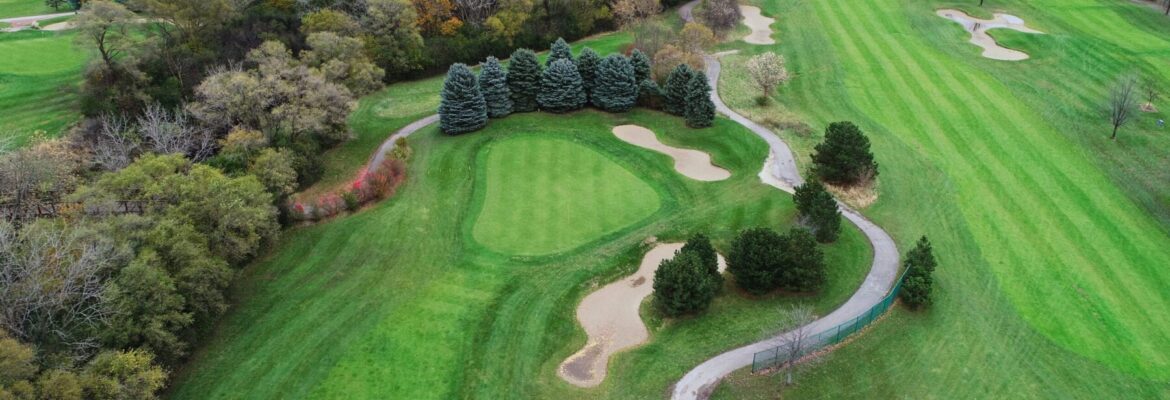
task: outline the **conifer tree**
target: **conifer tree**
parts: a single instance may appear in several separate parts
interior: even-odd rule
[[[491,118],[500,118],[509,115],[512,111],[512,101],[510,95],[506,73],[501,66],[497,58],[489,56],[483,65],[479,78],[479,85],[485,101],[488,115]]]
[[[906,254],[904,261],[906,272],[899,295],[911,308],[918,308],[931,304],[933,300],[933,273],[937,265],[933,252],[932,246],[927,238],[923,235],[917,243],[915,247]]]
[[[693,128],[701,128],[710,127],[713,123],[715,112],[715,107],[710,94],[711,89],[704,74],[695,74],[691,80],[687,88],[685,117],[687,126]]]
[[[713,299],[719,288],[719,283],[710,277],[703,266],[698,253],[680,251],[671,259],[663,261],[655,273],[653,285],[655,303],[664,314],[671,317],[701,311],[707,308]]]
[[[840,231],[841,215],[836,202],[832,196],[820,182],[813,180],[795,188],[795,192],[793,198],[802,222],[808,225],[815,234],[817,241],[824,243],[829,243],[837,240]]]
[[[665,95],[664,110],[669,113],[680,116],[685,115],[687,109],[686,104],[686,99],[688,90],[688,86],[695,73],[690,67],[685,64],[680,64],[673,69],[669,75],[663,90]]]
[[[878,166],[870,149],[870,141],[854,123],[845,121],[831,123],[826,130],[825,140],[814,148],[816,152],[812,157],[813,163],[813,171],[822,181],[838,185],[852,185],[869,181],[878,175]]]
[[[590,48],[586,47],[581,52],[576,63],[580,75],[581,75],[583,87],[587,97],[591,98],[596,84],[597,70],[598,66],[601,61],[600,55]]]
[[[794,228],[784,237],[783,244],[781,268],[776,285],[785,290],[799,292],[809,292],[818,290],[825,284],[827,274],[824,260],[824,256],[811,232],[802,228]]]
[[[696,234],[688,239],[680,251],[681,252],[691,252],[697,254],[701,263],[710,276],[722,285],[722,277],[718,269],[718,255],[709,238],[702,234]]]
[[[597,68],[597,76],[595,90],[592,97],[592,101],[595,106],[608,112],[625,112],[631,109],[637,101],[638,83],[635,79],[634,68],[627,58],[618,54],[612,54],[603,59]]]
[[[570,45],[562,38],[558,38],[551,46],[549,55],[546,61],[546,66],[549,67],[555,62],[562,59],[574,62]]]
[[[506,75],[512,103],[513,112],[529,112],[537,110],[538,106],[537,97],[541,87],[541,66],[535,53],[528,49],[518,49],[511,54],[508,70]]]
[[[651,62],[648,56],[639,49],[635,48],[632,52],[630,58],[635,71],[635,76],[638,82],[641,82],[651,78]]]
[[[637,105],[648,108],[661,110],[664,102],[662,89],[659,86],[653,79],[646,79],[641,81],[638,92],[638,96]]]
[[[487,118],[486,104],[475,76],[465,64],[457,63],[450,66],[441,94],[441,101],[439,109],[441,130],[447,134],[454,135],[470,132],[483,128],[486,124]]]
[[[727,270],[734,276],[737,286],[752,294],[761,295],[775,289],[781,272],[785,238],[771,229],[765,228],[753,228],[741,232],[733,241],[730,250],[727,255]]]
[[[541,90],[537,97],[541,109],[555,113],[562,113],[577,110],[583,107],[586,102],[586,97],[582,87],[582,81],[575,65],[568,60],[561,59],[552,64],[544,71],[541,81]]]

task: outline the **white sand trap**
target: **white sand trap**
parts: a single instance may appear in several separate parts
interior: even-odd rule
[[[653,292],[652,284],[655,272],[662,261],[673,258],[676,252],[682,248],[685,243],[666,243],[657,245],[644,256],[638,269],[634,274],[605,286],[585,297],[577,308],[577,317],[588,336],[588,341],[582,349],[565,360],[558,370],[558,375],[570,383],[580,387],[593,387],[599,385],[606,376],[608,361],[613,354],[644,343],[649,337],[648,331],[640,317],[639,310],[643,300]],[[726,261],[719,255],[719,268],[722,272],[726,267]]]
[[[41,27],[41,31],[59,31],[75,29],[77,24],[73,21],[63,21],[65,22],[60,22]]]
[[[760,8],[754,6],[740,5],[741,12],[744,16],[743,23],[747,26],[752,29],[752,33],[743,38],[744,41],[751,44],[764,45],[774,44],[776,41],[771,38],[772,32],[770,25],[775,22],[775,19],[763,16]]]
[[[973,35],[970,42],[984,49],[982,55],[987,58],[1009,61],[1018,61],[1028,59],[1029,55],[1023,52],[1002,47],[986,32],[991,29],[1004,28],[1026,33],[1039,34],[1044,33],[1027,27],[1024,20],[1018,17],[1008,14],[994,13],[995,18],[991,20],[986,20],[975,18],[962,11],[951,9],[939,9],[935,14],[959,23]]]
[[[612,131],[619,139],[637,146],[656,151],[671,156],[675,161],[675,169],[684,176],[701,181],[719,181],[727,179],[731,176],[730,172],[712,164],[710,155],[702,151],[677,148],[666,145],[659,141],[653,131],[637,125],[624,125],[615,127]]]

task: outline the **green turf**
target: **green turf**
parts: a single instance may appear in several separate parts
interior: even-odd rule
[[[575,321],[575,305],[591,290],[635,270],[648,236],[677,241],[694,232],[706,232],[724,250],[733,234],[743,228],[762,225],[785,229],[795,221],[791,197],[760,183],[756,175],[768,151],[765,143],[733,123],[719,118],[712,129],[688,130],[680,118],[641,110],[618,116],[588,110],[568,115],[529,113],[491,121],[486,130],[455,137],[443,135],[433,126],[415,134],[407,181],[396,196],[366,211],[319,225],[294,229],[263,260],[245,270],[233,293],[234,308],[192,362],[176,373],[171,398],[388,398],[421,399],[476,398],[647,398],[660,396],[675,378],[706,357],[773,332],[778,307],[804,300],[823,313],[844,301],[858,287],[869,265],[870,249],[858,231],[847,228],[840,242],[826,248],[831,283],[820,296],[801,298],[775,296],[754,301],[727,287],[703,316],[664,323],[651,315],[652,342],[615,358],[611,375],[600,388],[589,390],[572,387],[554,374],[559,363],[586,342],[584,333]],[[536,257],[507,255],[488,249],[472,238],[477,224],[477,191],[495,180],[485,168],[494,154],[522,159],[548,158],[551,144],[579,153],[606,157],[601,169],[586,165],[565,167],[577,175],[570,183],[612,178],[613,168],[628,171],[662,198],[656,214],[570,251]],[[694,181],[675,172],[670,157],[619,141],[609,129],[629,122],[651,127],[668,144],[711,152],[715,162],[733,172],[732,179],[710,183]],[[539,203],[521,198],[515,208],[528,209]]]
[[[1112,142],[1101,110],[1109,84],[1125,72],[1152,76],[1170,88],[1170,77],[1161,66],[1170,54],[1170,20],[1126,1],[1076,0],[1042,5],[1021,1],[991,1],[988,7],[1020,16],[1046,36],[992,30],[1007,46],[1029,52],[1033,59],[1016,63],[984,59],[959,25],[934,15],[935,7],[975,8],[964,2],[879,0],[854,8],[845,0],[816,1],[762,0],[757,3],[779,19],[780,43],[773,48],[786,55],[797,77],[774,98],[780,103],[765,109],[755,106],[741,66],[747,56],[766,47],[731,44],[747,53],[728,58],[721,93],[733,107],[759,118],[801,118],[820,130],[830,121],[854,120],[870,133],[881,166],[881,199],[868,212],[906,247],[920,234],[930,234],[942,266],[937,274],[938,303],[928,314],[897,312],[867,336],[830,356],[828,362],[808,371],[786,396],[840,398],[1048,398],[1167,397],[1170,369],[1170,322],[1163,311],[1170,308],[1170,217],[1170,155],[1170,136],[1152,123],[1165,114],[1142,114]],[[722,398],[773,398],[778,390],[774,379],[734,379],[720,390]],[[786,132],[804,160],[818,137],[803,138]]]
[[[43,130],[50,136],[59,136],[63,130],[79,118],[77,111],[77,94],[80,73],[87,57],[84,52],[73,45],[74,34],[30,31],[0,34],[0,92],[0,134],[13,138],[17,146],[23,144],[34,131]]]
[[[67,12],[70,10],[67,4],[61,7],[59,12],[50,7],[46,6],[44,0],[0,0],[0,18],[6,18],[30,16]]]
[[[484,183],[477,190],[477,199],[483,202],[476,218],[472,237],[487,248],[500,253],[518,255],[543,255],[565,251],[596,240],[647,218],[660,208],[661,202],[654,189],[610,158],[588,147],[565,140],[543,137],[538,131],[533,135],[518,136],[496,142],[484,148],[479,158]]]

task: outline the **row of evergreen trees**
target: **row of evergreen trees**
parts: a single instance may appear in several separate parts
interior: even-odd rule
[[[700,128],[711,126],[716,109],[710,97],[711,89],[704,74],[683,64],[673,70],[663,88],[651,79],[651,65],[649,57],[636,48],[629,57],[614,53],[603,58],[591,48],[585,48],[575,60],[567,42],[560,38],[553,44],[543,69],[533,51],[521,48],[512,53],[507,71],[494,56],[486,59],[478,78],[465,63],[451,65],[442,90],[439,110],[441,130],[453,135],[475,131],[485,127],[489,118],[500,118],[515,112],[543,111],[562,113],[578,110],[589,104],[604,111],[617,113],[629,111],[636,105],[661,109],[675,115],[684,116],[689,127]]]

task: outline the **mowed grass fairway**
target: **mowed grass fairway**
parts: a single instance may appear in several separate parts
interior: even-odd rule
[[[483,183],[476,196],[482,203],[473,231],[474,239],[493,251],[516,255],[543,255],[569,250],[619,230],[648,217],[660,208],[661,202],[655,190],[627,170],[591,148],[564,140],[540,136],[540,131],[531,135],[519,136],[495,142],[481,151],[479,171],[484,171]]]
[[[68,12],[70,8],[67,3],[61,7],[61,11],[56,11],[51,7],[46,6],[44,0],[0,0],[0,18],[31,16],[61,12]]]
[[[234,292],[234,308],[207,343],[175,377],[172,399],[266,398],[357,398],[426,399],[481,398],[641,399],[661,397],[677,377],[707,357],[775,332],[779,307],[799,301],[810,303],[821,314],[848,299],[868,271],[871,250],[859,232],[848,227],[839,243],[825,247],[830,284],[819,296],[748,299],[728,286],[703,316],[665,322],[647,314],[653,336],[649,343],[613,358],[610,376],[598,389],[575,388],[556,376],[556,367],[587,340],[574,315],[578,302],[591,291],[633,271],[647,247],[642,243],[651,236],[678,241],[695,232],[705,232],[724,250],[735,232],[754,225],[787,229],[795,220],[791,197],[759,182],[757,175],[768,150],[764,142],[732,122],[720,118],[712,129],[689,130],[680,118],[642,110],[619,115],[583,111],[567,115],[528,113],[491,121],[486,130],[455,137],[442,135],[434,125],[409,138],[414,154],[408,166],[408,179],[396,196],[366,211],[327,223],[290,230],[266,258],[246,269]],[[529,256],[500,253],[473,239],[473,232],[489,218],[512,224],[569,224],[585,213],[551,213],[539,218],[498,217],[478,200],[493,183],[547,175],[550,185],[574,186],[583,199],[589,198],[587,182],[638,190],[651,198],[635,208],[651,216],[626,218],[600,239],[580,239],[581,245],[551,255]],[[714,162],[734,173],[729,180],[709,183],[690,180],[674,171],[672,158],[619,141],[609,129],[629,122],[649,127],[667,144],[711,152]],[[533,189],[532,198],[517,198],[505,206],[542,214],[538,207],[560,207]],[[635,182],[600,183],[619,171]],[[552,156],[577,158],[583,162],[538,161]],[[594,197],[592,205],[612,207],[615,201]],[[542,171],[540,162],[549,162],[565,171]],[[501,163],[530,160],[511,167],[491,161],[498,156]],[[517,168],[510,176],[502,168]]]
[[[0,135],[10,136],[17,146],[23,144],[34,131],[43,130],[50,136],[58,136],[62,130],[80,118],[77,108],[77,92],[80,81],[80,73],[87,58],[85,53],[74,45],[74,33],[23,31],[12,33],[0,33],[0,111]]]
[[[858,341],[829,356],[827,363],[811,369],[788,395],[799,398],[1164,398],[1170,396],[1170,245],[1169,132],[1153,125],[1166,114],[1142,114],[1112,142],[1103,109],[1110,84],[1126,72],[1151,77],[1170,88],[1165,62],[1170,59],[1170,19],[1127,1],[1075,0],[1059,2],[991,1],[981,10],[965,2],[876,0],[859,7],[846,0],[803,1],[759,0],[764,12],[779,18],[776,51],[786,55],[797,77],[774,98],[781,104],[765,111],[754,105],[742,66],[749,55],[769,48],[732,44],[746,53],[725,59],[722,94],[733,106],[759,116],[789,114],[811,122],[817,131],[833,120],[854,120],[870,134],[881,167],[881,200],[866,212],[894,234],[904,249],[920,234],[929,234],[940,261],[935,308],[926,313],[899,312]],[[1033,59],[1015,63],[984,59],[959,25],[934,15],[935,8],[958,7],[987,18],[993,9],[1018,16],[1047,35],[992,31],[1005,45],[1030,53]],[[737,379],[722,388],[723,399],[775,396],[778,379]],[[815,140],[789,136],[806,158]]]

